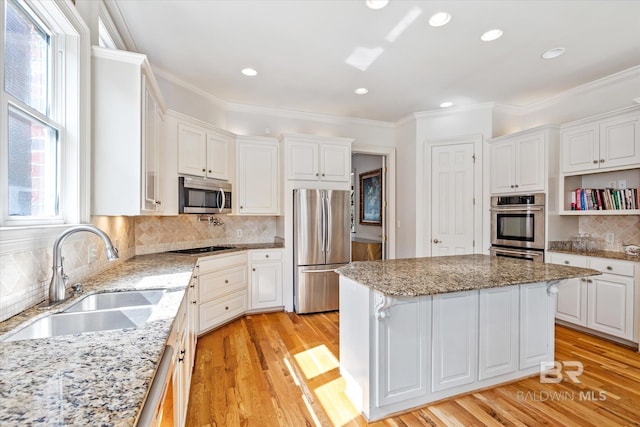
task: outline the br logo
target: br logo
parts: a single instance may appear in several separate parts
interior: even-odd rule
[[[539,378],[541,383],[560,383],[566,377],[574,383],[580,383],[578,377],[582,374],[584,369],[582,363],[578,361],[554,361],[550,362],[546,361],[547,362],[540,362],[540,374]]]

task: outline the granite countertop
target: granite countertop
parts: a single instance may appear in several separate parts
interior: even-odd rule
[[[569,249],[563,249],[556,248],[546,251],[548,252],[561,253],[574,255],[595,257],[609,259],[625,260],[626,261],[640,262],[640,256],[629,255],[624,252],[604,251],[602,250],[586,252],[580,252]]]
[[[539,282],[554,281],[602,274],[596,270],[549,264],[478,254],[470,255],[418,258],[354,262],[335,270],[340,274],[385,295],[392,296],[420,296]]]
[[[154,254],[134,257],[83,283],[84,292],[48,312],[31,309],[0,323],[0,334],[11,330],[25,322],[29,323],[52,312],[62,311],[83,296],[100,291],[165,288],[169,290],[158,305],[149,322],[141,327],[0,343],[0,425],[108,425],[129,426],[134,424],[142,407],[164,349],[176,314],[191,276],[196,258],[174,254]]]

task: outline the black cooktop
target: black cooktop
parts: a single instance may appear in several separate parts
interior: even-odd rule
[[[170,252],[175,253],[192,254],[196,254],[209,252],[213,252],[225,250],[234,249],[234,247],[226,246],[209,246],[207,247],[193,248],[181,250],[170,251]]]

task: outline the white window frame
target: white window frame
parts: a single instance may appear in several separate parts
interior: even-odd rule
[[[56,236],[69,226],[90,221],[90,154],[91,128],[90,31],[71,2],[47,0],[17,0],[18,3],[33,11],[46,27],[53,31],[51,40],[53,65],[56,76],[52,108],[59,109],[57,121],[64,127],[59,133],[61,170],[60,177],[60,219],[48,220],[9,218],[6,204],[8,192],[7,157],[8,145],[6,127],[10,97],[5,94],[4,87],[0,92],[0,119],[3,131],[0,135],[0,159],[5,159],[0,166],[0,195],[2,202],[0,206],[0,253],[39,247],[52,236]],[[6,2],[3,3],[0,13],[0,47],[4,56],[4,42]],[[0,69],[0,84],[4,85],[4,65]],[[63,90],[65,95],[56,94],[55,90]]]

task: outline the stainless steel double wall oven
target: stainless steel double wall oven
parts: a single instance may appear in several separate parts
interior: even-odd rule
[[[494,196],[491,199],[491,246],[490,251],[491,255],[525,259],[537,262],[543,262],[544,258],[545,238],[545,193],[536,193],[534,194]]]

